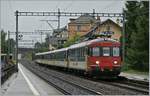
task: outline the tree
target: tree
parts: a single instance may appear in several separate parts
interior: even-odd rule
[[[75,43],[76,41],[80,39],[80,35],[76,34],[73,38],[69,39],[63,46],[63,47],[67,47]]]
[[[3,30],[1,30],[1,52],[7,54],[9,49],[9,53],[13,53],[14,51],[15,41],[11,38],[10,38],[6,40],[6,37],[7,33]]]
[[[136,14],[137,8],[139,6],[137,1],[127,1],[125,5],[126,5],[126,9],[128,10],[125,10],[126,18],[125,17],[126,20],[125,25],[126,23],[125,29],[125,33],[127,34],[125,34],[127,38],[126,39],[127,46],[125,47],[130,47],[131,43],[130,45],[131,41],[131,37],[130,39],[132,33],[136,32],[137,31],[135,23],[135,21],[137,17],[137,16],[133,14]]]
[[[44,41],[44,43],[40,43],[39,42],[35,43],[35,46],[34,46],[36,54],[38,52],[44,52],[49,50],[47,45]]]
[[[144,71],[148,71],[149,67],[149,12],[148,14],[149,10],[148,1],[137,2],[135,1],[127,1],[130,2],[126,4],[128,10],[126,10],[127,16],[126,29],[126,33],[128,34],[126,43],[128,44],[127,49],[127,59],[126,57],[127,63],[129,63],[132,69],[140,70]],[[132,10],[132,14],[131,12],[131,8],[132,9],[134,8],[136,9]],[[134,6],[136,7],[133,7]]]
[[[7,52],[6,43],[6,34],[3,29],[2,31],[1,29],[1,51],[2,53],[6,53]]]
[[[9,48],[9,52],[12,53],[13,53],[15,45],[15,43],[14,39],[10,38],[11,39],[6,40],[7,50],[8,52],[8,46]]]

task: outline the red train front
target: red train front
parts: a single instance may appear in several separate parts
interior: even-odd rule
[[[121,65],[122,61],[121,63],[121,49],[120,42],[108,40],[105,40],[103,41],[91,43],[88,47],[89,51],[87,59],[88,65],[88,69],[91,74],[102,76],[101,75],[105,76],[103,75],[108,76],[106,75],[116,76],[120,73]]]

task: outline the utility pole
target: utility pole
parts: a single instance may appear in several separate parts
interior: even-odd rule
[[[42,43],[42,38],[43,32],[41,32],[41,45]]]
[[[123,51],[122,55],[123,63],[124,65],[125,61],[125,21],[126,15],[124,9],[123,10],[123,26],[122,39],[122,45],[123,49],[122,47]]]
[[[8,48],[7,52],[8,50],[7,57],[8,55],[7,59],[9,59],[10,51],[10,46],[11,48],[10,41],[10,31],[8,31],[8,39],[7,46],[8,44]]]
[[[16,69],[18,73],[18,9],[16,12],[16,65],[17,69]]]
[[[60,28],[60,9],[58,7],[58,31]]]
[[[93,19],[95,16],[95,9],[93,9]]]

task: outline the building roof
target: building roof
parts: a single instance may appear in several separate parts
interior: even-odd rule
[[[67,27],[66,26],[58,29],[54,29],[54,32],[59,33],[65,31],[67,31]]]
[[[82,15],[78,18],[74,20],[74,23],[83,23],[81,24],[86,23],[91,23],[96,21],[96,19],[92,16],[86,13],[87,14]]]
[[[83,37],[89,36],[93,36],[92,35],[96,30],[98,27],[108,22],[110,22],[114,24],[118,27],[121,28],[121,26],[120,26],[116,23],[110,19],[108,19],[102,22],[100,22],[100,21],[95,23],[92,29],[88,32],[87,31],[87,35],[86,33]]]
[[[63,27],[59,29],[54,29],[53,34],[54,38],[55,37],[61,33],[63,32],[67,32],[67,26],[66,26],[64,27]]]
[[[121,28],[121,26],[116,23],[112,20],[110,19],[108,19],[106,20],[100,23],[102,24],[99,25],[102,25],[108,22],[110,22],[114,24],[118,27]]]

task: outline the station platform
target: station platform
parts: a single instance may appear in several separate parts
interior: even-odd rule
[[[145,81],[149,82],[149,75],[147,75],[135,74],[131,73],[121,72],[120,75],[121,76],[125,77],[129,79],[140,80],[141,81]]]
[[[18,64],[19,70],[17,74],[16,75],[16,76],[10,78],[14,78],[14,80],[12,80],[10,84],[7,85],[9,85],[8,89],[4,88],[2,88],[2,92],[3,91],[1,96],[43,96],[58,95],[63,95],[63,94],[53,87],[45,82],[45,81],[40,78],[31,72],[22,65],[20,64]]]

